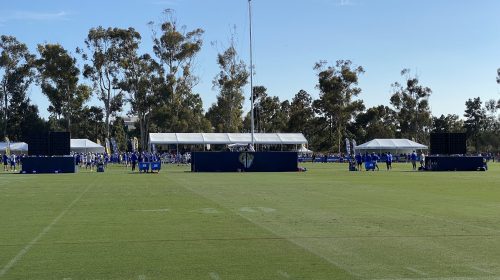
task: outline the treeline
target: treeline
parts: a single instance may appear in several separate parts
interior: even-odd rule
[[[7,136],[13,141],[26,139],[29,134],[39,131],[58,130],[70,131],[73,138],[101,139],[114,137],[122,150],[126,149],[127,138],[139,137],[141,147],[146,147],[149,132],[250,132],[250,112],[243,112],[244,94],[243,90],[249,79],[249,67],[240,59],[233,42],[215,58],[220,70],[213,80],[213,87],[218,93],[216,102],[205,113],[201,96],[193,91],[199,79],[193,71],[193,62],[203,46],[203,28],[189,30],[178,24],[172,12],[166,10],[164,23],[150,23],[153,41],[152,53],[139,53],[142,35],[133,28],[91,28],[81,47],[77,48],[74,54],[58,44],[38,44],[36,54],[31,53],[26,45],[12,36],[2,35],[0,39],[0,108],[0,131],[2,139]],[[400,80],[391,85],[393,94],[387,104],[366,108],[360,96],[362,91],[357,82],[365,70],[348,60],[339,60],[334,65],[321,60],[314,67],[318,77],[317,86],[320,93],[319,98],[314,100],[308,92],[301,90],[290,100],[282,100],[268,93],[264,85],[253,87],[256,132],[302,132],[309,141],[312,149],[318,151],[341,152],[345,138],[354,139],[360,143],[376,138],[407,138],[427,144],[430,132],[467,132],[471,152],[486,151],[500,152],[500,100],[482,100],[478,97],[467,100],[463,118],[457,115],[432,116],[428,100],[433,91],[424,85],[406,69],[402,70]],[[31,86],[38,86],[50,102],[48,121],[40,117],[38,108],[27,95]],[[119,114],[137,115],[136,129],[128,132]],[[93,95],[101,102],[99,106],[91,106],[87,103]],[[123,113],[126,102],[131,110]],[[79,68],[77,61],[83,61],[83,67]],[[496,82],[500,83],[500,69]]]

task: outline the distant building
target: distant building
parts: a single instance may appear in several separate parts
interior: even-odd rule
[[[124,124],[127,130],[130,131],[136,129],[135,124],[138,120],[138,117],[136,116],[122,116],[120,117],[124,120]],[[110,122],[112,123],[116,120],[114,119]]]

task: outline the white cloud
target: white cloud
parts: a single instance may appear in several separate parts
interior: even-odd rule
[[[356,5],[354,1],[352,0],[341,0],[336,4],[339,6],[352,6]]]
[[[156,5],[163,5],[172,6],[177,5],[177,2],[174,0],[157,0],[159,1],[154,1],[153,4]]]
[[[47,21],[64,20],[68,20],[68,13],[64,11],[56,12],[52,13],[48,12],[21,11],[11,11],[9,12],[1,12],[0,14],[2,19],[0,22],[6,22],[16,20],[16,21],[20,20],[29,21]]]

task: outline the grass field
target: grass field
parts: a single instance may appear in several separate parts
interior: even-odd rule
[[[187,166],[168,166],[159,174],[133,174],[120,167],[108,168],[105,173],[90,173],[83,170],[77,174],[38,175],[0,174],[0,279],[207,279],[211,280],[250,279],[500,279],[500,164],[494,163],[487,172],[456,172],[436,173],[410,172],[410,165],[397,164],[392,172],[349,172],[344,164],[305,164],[309,171],[302,173],[190,173]]]

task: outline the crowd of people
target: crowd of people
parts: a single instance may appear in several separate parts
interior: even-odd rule
[[[89,153],[72,153],[71,155],[75,157],[76,164],[82,169],[94,171],[100,163],[106,166],[109,164],[120,164],[135,171],[138,163],[145,162],[160,162],[163,164],[190,164],[191,160],[191,152],[180,153],[158,152],[124,152],[111,154],[103,153]],[[389,152],[380,154],[374,153],[358,153],[353,156],[342,154],[324,154],[302,155],[298,157],[300,162],[349,162],[350,168],[360,171],[366,169],[366,163],[371,163],[369,170],[380,170],[378,163],[386,162],[386,169],[391,171],[393,162],[411,162],[413,170],[425,168],[425,154],[413,151],[412,153],[395,155]],[[26,154],[4,153],[1,156],[4,167],[4,171],[9,171],[14,172],[20,170],[20,165],[23,157],[27,156]],[[500,154],[497,155],[490,153],[477,154],[484,157],[486,161],[494,161],[500,159]],[[241,151],[251,151],[254,147],[245,147]],[[417,166],[420,162],[420,167]]]
[[[17,171],[21,162],[21,157],[25,156],[23,155],[19,156],[13,153],[9,155],[7,153],[3,153],[5,154],[2,154],[2,160],[4,168],[4,171]]]
[[[392,170],[392,164],[394,161],[394,156],[389,152],[379,155],[373,152],[363,154],[357,153],[354,157],[350,162],[350,170],[354,170],[359,171],[363,170],[363,162],[365,165],[365,170],[375,170],[379,171],[380,169],[378,165],[379,162],[385,162],[387,171]],[[405,156],[412,164],[412,169],[417,171],[417,162],[421,163],[419,169],[425,169],[425,153],[417,154],[415,150],[407,156]]]
[[[132,171],[136,170],[138,164],[144,162],[160,162],[163,164],[171,163],[178,164],[189,164],[191,159],[191,154],[188,152],[181,154],[162,152],[164,153],[154,152],[127,152],[111,154],[103,153],[90,153],[75,153],[71,154],[75,157],[75,162],[80,168],[92,171],[100,164],[106,166],[109,164],[120,164],[126,167],[131,167]]]

